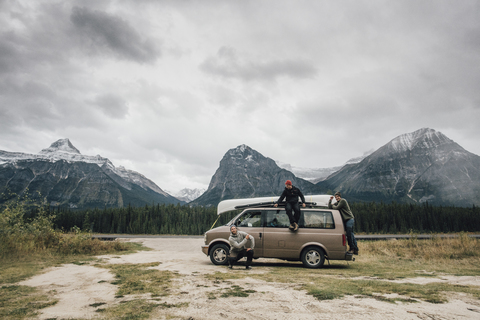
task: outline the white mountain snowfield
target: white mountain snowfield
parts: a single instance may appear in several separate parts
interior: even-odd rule
[[[176,193],[172,193],[168,191],[167,192],[174,196],[176,198],[183,201],[187,202],[187,203],[192,201],[196,199],[202,195],[206,190],[206,188],[197,188],[193,189],[185,188]]]
[[[277,165],[281,168],[285,169],[293,173],[298,177],[304,179],[313,183],[316,183],[325,179],[330,175],[335,172],[339,170],[344,166],[348,164],[353,164],[361,162],[365,158],[369,155],[375,151],[371,150],[359,157],[353,158],[349,160],[341,166],[337,166],[328,168],[312,168],[296,167],[289,164],[278,161],[275,161]]]
[[[7,163],[14,163],[18,161],[28,161],[41,160],[53,162],[63,160],[70,163],[75,162],[82,162],[95,164],[101,167],[105,166],[124,179],[145,189],[149,188],[154,191],[165,196],[171,196],[160,188],[155,183],[136,171],[126,169],[122,166],[116,167],[114,165],[110,160],[99,155],[94,156],[82,155],[79,150],[74,147],[68,138],[64,139],[61,139],[55,142],[48,148],[41,150],[39,154],[33,154],[14,152],[9,152],[0,150],[0,164]]]

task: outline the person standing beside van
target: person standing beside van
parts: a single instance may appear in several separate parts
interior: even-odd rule
[[[344,222],[349,249],[348,253],[358,255],[358,251],[357,243],[355,238],[353,229],[354,227],[354,216],[350,208],[346,199],[341,198],[341,192],[336,192],[334,196],[331,196],[328,204],[328,208],[338,210],[340,213]],[[334,204],[332,204],[332,201],[335,196],[337,202]]]
[[[277,207],[279,203],[286,199],[286,207],[285,205],[286,213],[290,221],[290,225],[289,229],[294,231],[298,231],[298,222],[300,218],[300,209],[298,199],[300,197],[302,203],[302,207],[306,207],[304,196],[298,187],[293,186],[291,181],[287,180],[285,183],[285,188],[282,194],[273,207]],[[294,215],[292,215],[292,208],[294,212]]]

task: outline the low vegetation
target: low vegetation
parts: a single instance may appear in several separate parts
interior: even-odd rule
[[[38,310],[57,303],[57,301],[47,294],[43,293],[36,289],[26,286],[14,285],[17,283],[39,273],[46,268],[66,263],[78,263],[82,261],[94,260],[93,255],[111,253],[124,253],[131,252],[135,247],[131,245],[115,241],[105,242],[92,238],[90,234],[82,232],[79,228],[74,228],[69,232],[55,231],[53,221],[54,217],[41,207],[36,209],[37,213],[32,219],[25,218],[25,213],[30,210],[28,202],[23,201],[8,204],[1,208],[0,215],[0,319],[17,319],[30,318],[35,315]]]
[[[102,318],[111,319],[148,319],[153,311],[159,309],[177,308],[188,306],[188,303],[170,304],[161,301],[161,298],[171,294],[172,283],[176,276],[175,273],[168,271],[161,271],[155,268],[160,263],[146,263],[144,264],[96,265],[98,267],[108,268],[115,274],[116,280],[111,283],[118,286],[116,298],[120,299],[120,303],[108,308],[104,308],[101,306],[96,311],[102,314]]]

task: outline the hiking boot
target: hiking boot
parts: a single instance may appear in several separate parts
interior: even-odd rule
[[[347,254],[349,254],[353,255],[354,253],[355,252],[351,249],[347,251]]]
[[[245,269],[250,270],[253,268],[250,266],[246,266]]]
[[[293,231],[297,231],[299,227],[297,223],[294,223],[294,227]]]
[[[294,225],[291,224],[289,227],[289,229],[293,231],[294,229]]]
[[[353,252],[353,254],[358,255],[359,250],[358,249],[354,249]]]
[[[233,265],[231,264],[229,264],[228,267],[229,269],[233,269]]]

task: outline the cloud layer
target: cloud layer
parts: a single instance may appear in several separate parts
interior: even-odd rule
[[[145,1],[140,5],[134,1],[47,1],[31,2],[8,0],[0,3],[0,150],[38,152],[60,138],[69,138],[83,154],[108,156],[114,163],[140,172],[153,180],[163,189],[175,191],[185,187],[206,187],[226,151],[244,143],[270,158],[302,167],[327,167],[339,165],[374,148],[378,148],[400,134],[428,127],[442,132],[473,153],[480,154],[480,130],[476,120],[480,118],[480,32],[479,5],[477,1],[407,1],[397,2],[371,1]]]

